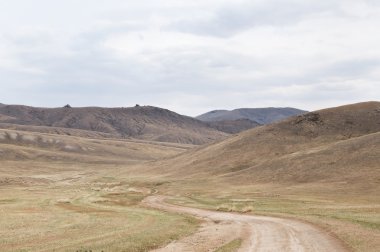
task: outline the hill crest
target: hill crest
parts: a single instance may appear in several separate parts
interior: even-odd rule
[[[294,108],[287,107],[281,108],[269,107],[267,108],[243,108],[231,110],[214,110],[198,116],[196,118],[200,120],[209,122],[212,121],[221,121],[230,120],[247,119],[256,122],[259,124],[268,124],[285,119],[289,117],[306,113],[307,111],[302,110]]]
[[[168,110],[150,106],[138,106],[126,108],[114,108],[86,107],[76,108],[72,107],[52,108],[39,108],[20,105],[5,105],[0,107],[0,123],[9,124],[40,126],[86,130],[100,132],[123,138],[128,137],[147,140],[167,142],[173,142],[191,144],[204,144],[224,138],[228,135],[210,127],[205,123],[190,117],[184,116]]]
[[[159,170],[161,174],[167,174],[171,177],[191,178],[210,177],[223,179],[227,183],[247,184],[258,183],[284,183],[288,184],[307,183],[314,183],[324,181],[344,182],[348,190],[354,190],[354,186],[350,189],[351,182],[361,188],[369,183],[374,183],[380,179],[378,171],[380,160],[380,102],[366,102],[311,112],[276,123],[248,130],[237,135],[220,142],[188,151],[172,159],[157,163],[156,166],[150,166],[149,171]],[[378,184],[369,188],[378,188]],[[365,177],[366,173],[371,179]]]

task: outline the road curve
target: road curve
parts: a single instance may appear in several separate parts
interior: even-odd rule
[[[229,213],[206,210],[174,205],[165,202],[166,196],[154,195],[148,197],[143,200],[142,204],[149,207],[172,212],[188,214],[205,220],[202,226],[195,234],[173,242],[163,248],[155,250],[156,252],[177,251],[195,251],[200,252],[205,251],[212,251],[235,239],[242,239],[242,245],[237,251],[242,252],[253,251],[257,252],[264,251],[295,251],[299,252],[303,251],[312,252],[342,252],[346,250],[338,240],[319,229],[309,224],[299,221],[274,217],[258,216],[233,213]]]

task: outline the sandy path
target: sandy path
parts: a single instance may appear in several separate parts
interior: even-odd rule
[[[163,248],[156,250],[156,252],[189,251],[212,251],[237,238],[241,238],[243,242],[238,252],[257,251],[313,251],[317,252],[324,251],[329,252],[340,251],[346,251],[340,243],[333,237],[313,226],[299,221],[294,220],[271,217],[247,215],[235,213],[228,213],[192,208],[168,204],[163,200],[167,197],[156,195],[147,197],[143,202],[144,205],[155,208],[172,212],[189,214],[205,220],[200,229],[194,234],[177,241],[175,241]]]

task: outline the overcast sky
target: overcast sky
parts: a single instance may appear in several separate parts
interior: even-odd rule
[[[376,0],[206,0],[135,0],[0,0],[0,103],[52,107],[59,107],[68,103],[74,106],[131,106],[135,104],[160,106],[186,115],[197,115],[213,109],[230,109],[244,107],[290,106],[310,110],[369,100],[380,100],[380,1]]]

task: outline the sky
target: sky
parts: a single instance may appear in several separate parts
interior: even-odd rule
[[[64,0],[0,0],[0,104],[20,104],[43,107],[82,106],[127,107],[137,104],[163,107],[185,115],[195,116],[214,109],[230,109],[246,107],[294,107],[311,110],[370,100],[380,100],[380,1],[376,0],[186,0]]]

